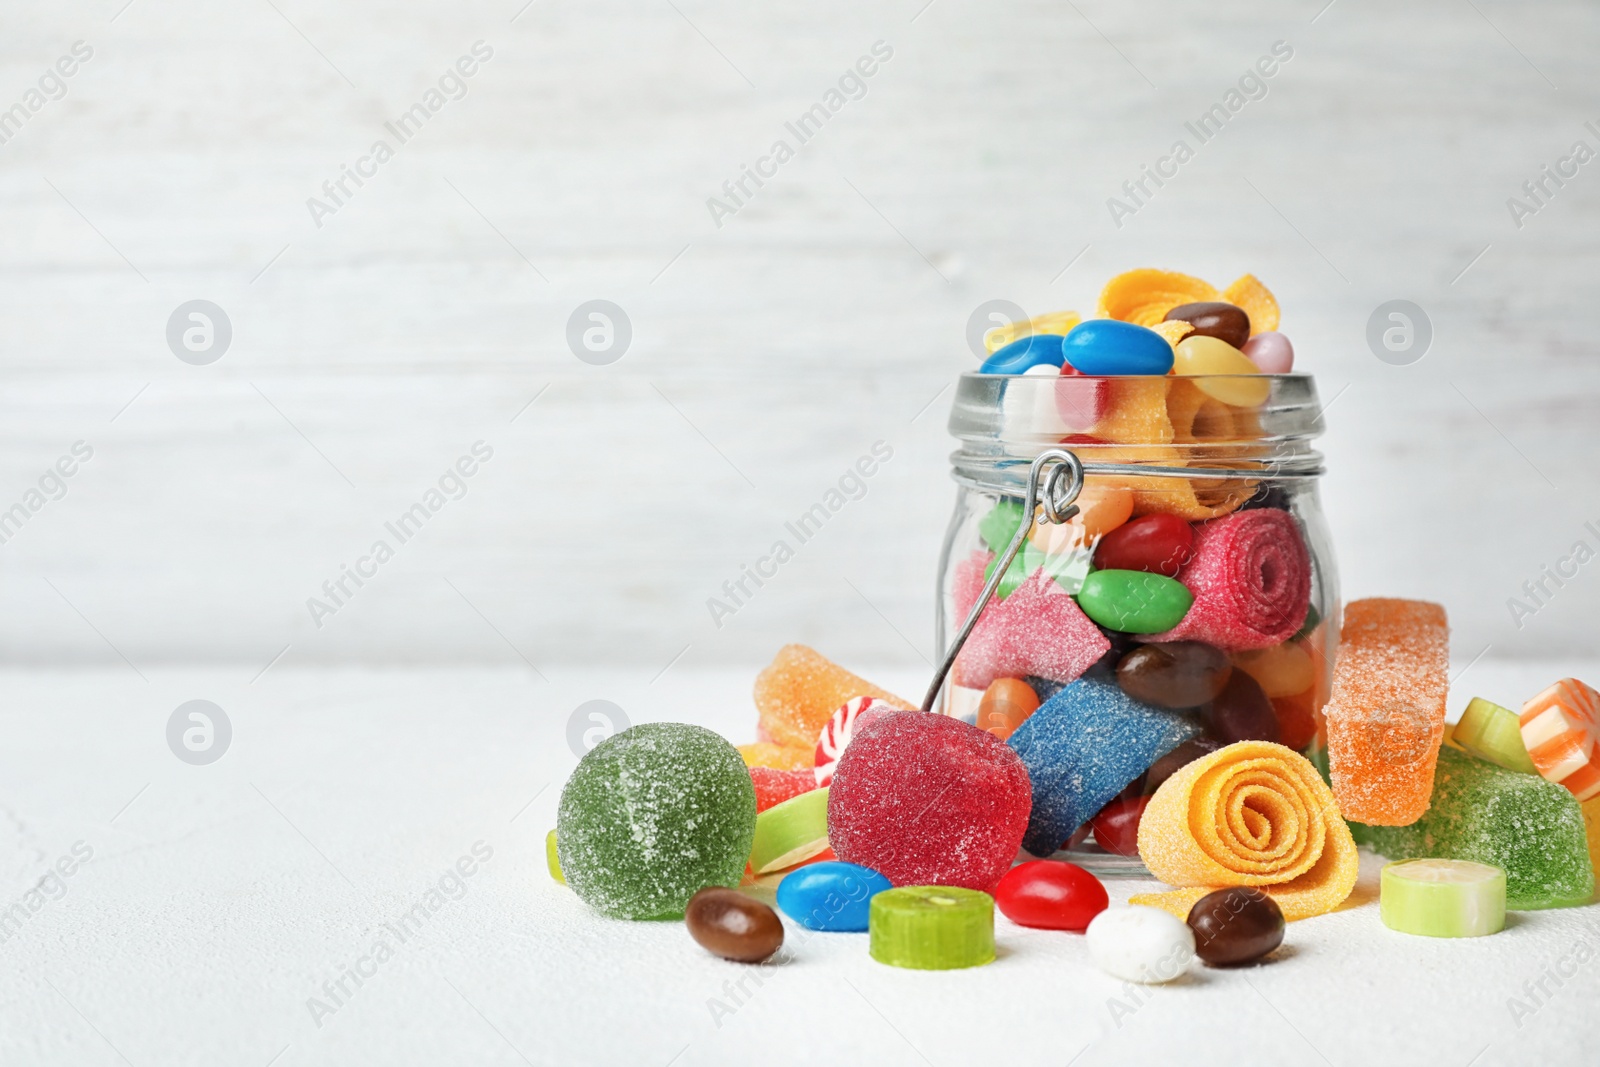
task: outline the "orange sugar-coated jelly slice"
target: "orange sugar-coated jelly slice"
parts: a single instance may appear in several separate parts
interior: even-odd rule
[[[756,678],[754,698],[764,733],[780,745],[803,747],[812,758],[819,734],[835,711],[854,696],[872,696],[900,708],[911,708],[915,705],[870,683],[837,665],[807,646],[795,644],[781,648],[774,659]]]
[[[1443,606],[1423,601],[1376,598],[1355,601],[1346,606],[1330,699],[1325,709],[1332,788],[1345,818],[1371,825],[1410,826],[1429,809],[1438,750],[1442,739],[1448,683],[1448,624]]]

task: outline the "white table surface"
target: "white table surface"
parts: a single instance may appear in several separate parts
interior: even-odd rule
[[[1135,994],[1089,965],[1082,938],[997,924],[998,962],[967,972],[916,974],[870,961],[864,935],[811,935],[790,926],[791,961],[754,969],[710,958],[676,925],[601,920],[547,876],[542,845],[574,758],[565,741],[567,717],[585,699],[613,699],[635,721],[686,718],[747,741],[751,735],[750,669],[705,674],[677,667],[653,679],[595,667],[545,668],[550,681],[512,670],[376,671],[214,670],[0,673],[0,907],[10,908],[79,840],[94,854],[0,945],[0,1063],[66,1065],[546,1064],[868,1063],[890,1065],[993,1063],[1441,1064],[1593,1063],[1600,959],[1588,958],[1531,1016],[1514,1020],[1507,1001],[1555,965],[1571,970],[1577,945],[1600,946],[1600,908],[1515,914],[1504,933],[1476,941],[1438,941],[1395,934],[1380,925],[1373,900],[1377,859],[1368,856],[1355,907],[1291,925],[1286,945],[1269,965],[1230,973],[1197,968],[1185,982]],[[494,854],[333,1014],[316,1025],[306,1004],[481,840]],[[165,746],[164,725],[176,705],[200,697],[224,707],[235,730],[227,755],[206,767],[184,765]],[[1584,663],[1510,664],[1486,660],[1466,668],[1451,699],[1452,714],[1475,692],[1510,703],[1562,673],[1597,673]],[[913,695],[924,679],[910,672],[878,672],[882,684]],[[1114,900],[1146,883],[1111,882]]]

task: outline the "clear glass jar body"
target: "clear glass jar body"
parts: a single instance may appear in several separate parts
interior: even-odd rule
[[[1184,656],[1208,663],[1207,685],[1225,678],[1224,692],[1200,705],[1177,707],[1192,696],[1166,696],[1165,709],[1199,731],[1195,741],[1138,775],[1106,804],[1125,810],[1208,743],[1248,739],[1277,740],[1319,759],[1323,747],[1321,709],[1328,698],[1337,630],[1321,621],[1339,618],[1339,591],[1333,552],[1317,494],[1322,459],[1309,444],[1321,431],[1321,408],[1311,376],[1115,378],[967,374],[960,381],[949,427],[962,444],[951,460],[958,496],[939,565],[938,647],[947,648],[1016,528],[1031,461],[1044,449],[1068,448],[1087,465],[1080,515],[1063,528],[1031,524],[1031,533],[952,669],[938,709],[1008,738],[1028,713],[1015,698],[1019,678],[1041,702],[1080,677],[1138,692],[1139,678],[1128,674],[1182,640]],[[1101,539],[1140,519],[1139,530],[1158,527],[1194,538],[1183,558],[1164,561],[1160,573],[1191,589],[1196,615],[1169,633],[1128,633],[1091,621],[1078,609],[1084,581],[1102,558],[1115,561],[1116,540],[1100,555]],[[1117,820],[1108,814],[1105,849],[1086,822],[1057,855],[1104,874],[1142,874],[1144,866],[1117,835]],[[1123,667],[1131,652],[1154,645]],[[1071,597],[1072,608],[1051,598]]]

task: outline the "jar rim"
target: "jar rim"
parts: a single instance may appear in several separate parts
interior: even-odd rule
[[[966,371],[959,376],[947,428],[962,444],[951,457],[953,478],[961,484],[1013,492],[1034,457],[1048,448],[1071,448],[1084,463],[1088,474],[1136,474],[1154,478],[1286,480],[1314,479],[1323,473],[1322,457],[1309,443],[1325,429],[1314,374],[1166,376],[997,375]],[[1167,383],[1159,394],[1112,396],[1111,402],[1143,403],[1153,434],[1147,441],[1095,438],[1105,416],[1078,432],[1058,415],[1058,386],[1071,382],[1076,389],[1102,381],[1110,389],[1138,381]],[[1225,404],[1202,386],[1206,383],[1246,383],[1266,383],[1267,397],[1254,406]],[[1199,388],[1187,396],[1187,422],[1174,417],[1170,401],[1175,382]],[[1069,402],[1070,414],[1083,414]]]

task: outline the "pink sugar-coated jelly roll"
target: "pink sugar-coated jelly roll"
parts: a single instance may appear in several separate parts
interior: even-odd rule
[[[1194,602],[1180,624],[1168,631],[1139,638],[1148,642],[1198,640],[1230,652],[1277,646],[1292,637],[1305,621],[1310,600],[1311,563],[1304,540],[1293,517],[1281,509],[1261,508],[1236,513],[1198,525],[1191,557],[1177,577],[1194,595]]]

